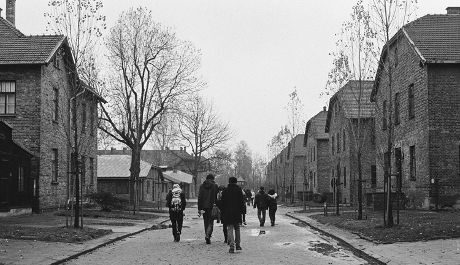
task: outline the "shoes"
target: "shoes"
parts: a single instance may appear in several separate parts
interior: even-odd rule
[[[224,239],[224,243],[227,243],[227,239]]]
[[[260,227],[264,227],[264,224],[262,223],[260,223]]]
[[[235,253],[235,249],[232,247],[230,247],[229,252],[230,253]]]
[[[271,223],[271,226],[275,226],[275,224],[273,223]]]
[[[246,222],[242,222],[244,223],[242,224],[246,226],[248,224]]]
[[[177,242],[181,241],[180,240],[180,232],[177,236]]]
[[[239,246],[236,246],[236,250],[241,250],[243,249]]]
[[[206,244],[211,244],[210,238],[205,238]]]

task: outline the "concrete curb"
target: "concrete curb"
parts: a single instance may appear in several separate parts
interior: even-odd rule
[[[114,238],[108,241],[102,243],[93,247],[72,255],[60,260],[54,262],[49,265],[55,265],[62,264],[71,260],[78,258],[78,257],[89,253],[113,243],[121,240],[134,235],[150,230],[151,228],[157,224],[155,224],[150,227],[149,227],[130,233]],[[158,223],[158,224],[162,224],[170,220],[169,219],[169,218]]]
[[[286,213],[285,215],[307,225],[314,230],[326,235],[338,241],[339,243],[348,248],[355,254],[359,257],[364,259],[367,261],[371,262],[371,264],[376,264],[383,265],[388,263],[384,262],[360,249],[357,248],[340,237],[333,234],[315,226],[295,216],[290,213]]]

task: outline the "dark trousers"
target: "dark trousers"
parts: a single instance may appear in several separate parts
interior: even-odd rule
[[[175,211],[170,211],[169,214],[172,226],[172,232],[174,237],[175,237],[181,234],[181,232],[183,224],[183,212],[181,211],[173,212]]]
[[[228,242],[228,233],[227,226],[226,224],[222,222],[223,227],[223,231],[225,242]]]
[[[266,214],[266,209],[259,209],[258,207],[257,215],[258,213],[258,218],[261,226],[263,226],[265,222]]]
[[[269,208],[269,214],[270,220],[272,225],[274,225],[275,221],[275,216],[277,209],[278,208]]]
[[[203,216],[204,223],[205,235],[206,238],[211,238],[213,230],[213,227],[214,221],[211,216],[212,209],[205,209]]]
[[[242,222],[245,223],[246,222],[245,219],[245,214],[242,214]]]

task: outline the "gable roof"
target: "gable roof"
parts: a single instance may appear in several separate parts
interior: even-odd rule
[[[333,105],[338,101],[342,112],[344,113],[345,118],[349,119],[368,118],[374,117],[374,104],[370,101],[370,97],[373,87],[373,81],[362,81],[362,89],[361,100],[359,100],[359,81],[355,80],[351,80],[337,91],[331,98],[329,102],[328,112],[325,127],[325,132],[328,133],[330,128],[330,124],[332,117],[332,113],[335,107],[337,107]]]
[[[47,64],[61,45],[66,41],[66,37],[62,35],[44,35],[26,36],[14,27],[10,22],[5,19],[0,17],[0,64],[6,65],[17,64]]]
[[[387,54],[387,46],[393,44],[398,38],[402,37],[406,38],[414,51],[420,59],[421,65],[425,64],[450,63],[460,63],[460,15],[456,14],[439,14],[437,15],[426,15],[407,24],[398,31],[382,49],[373,89],[371,95],[371,101],[374,101],[380,81],[382,69]]]
[[[186,163],[193,160],[193,156],[185,151],[181,150],[141,150],[141,159],[151,164],[157,166],[161,166],[174,167],[182,162]],[[131,152],[130,148],[125,150],[98,150],[98,155],[120,155],[124,154],[130,156],[131,156]]]
[[[131,156],[129,155],[98,155],[97,159],[97,178],[129,178],[130,174]],[[151,164],[141,160],[140,163],[140,169],[139,178],[146,178],[151,168]]]
[[[309,133],[316,139],[327,139],[329,138],[328,133],[325,132],[325,128],[327,117],[327,113],[328,113],[324,107],[324,110],[319,112],[307,122],[305,130],[304,139],[304,146],[307,146],[307,141]]]
[[[178,170],[174,171],[175,170],[169,170],[171,171],[166,171],[162,172],[163,177],[169,180],[174,183],[181,184],[179,183],[184,183],[191,184],[193,180],[193,176],[184,172]]]

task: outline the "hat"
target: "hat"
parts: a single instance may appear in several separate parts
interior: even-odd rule
[[[180,189],[180,185],[178,184],[174,184],[173,187],[173,189],[177,188]]]
[[[173,186],[172,193],[178,193],[182,192],[182,189],[181,189],[179,184],[174,184]]]

